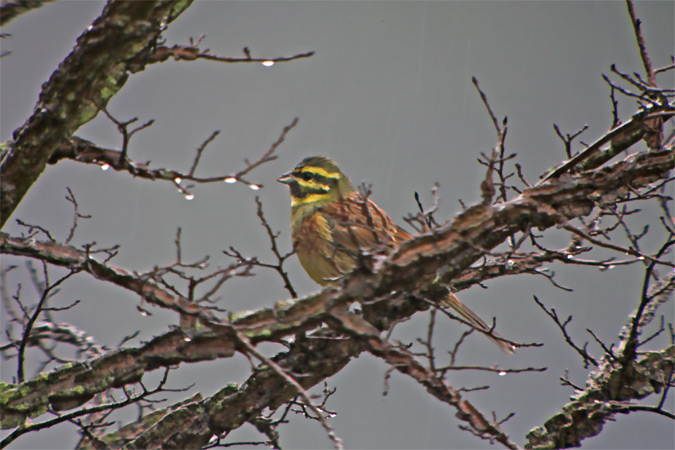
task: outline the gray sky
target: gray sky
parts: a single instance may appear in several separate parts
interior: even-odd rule
[[[248,178],[265,186],[257,193],[240,184],[213,184],[194,187],[194,200],[185,200],[171,184],[132,179],[129,175],[65,161],[47,168],[12,217],[43,225],[63,240],[71,226],[72,207],[64,198],[69,185],[84,212],[94,217],[80,225],[75,243],[121,244],[115,266],[141,271],[173,261],[175,229],[182,226],[184,258],[197,259],[208,253],[216,265],[230,263],[221,251],[232,245],[244,253],[271,260],[268,240],[255,215],[254,195],[260,195],[269,222],[282,233],[280,243],[290,249],[288,191],[274,180],[306,156],[320,154],[334,158],[357,185],[361,180],[373,184],[373,199],[397,220],[416,209],[413,193],[418,190],[428,205],[433,182],[440,182],[441,207],[436,219],[446,221],[460,211],[459,198],[468,204],[478,201],[484,169],[475,159],[495,146],[496,134],[470,78],[476,76],[497,115],[509,118],[508,151],[515,152],[529,182],[565,157],[551,124],[571,133],[588,124],[583,141],[592,142],[612,125],[609,92],[601,77],[613,62],[624,72],[643,71],[623,1],[588,2],[251,2],[199,1],[167,29],[167,45],[188,44],[188,38],[206,34],[202,47],[220,56],[243,56],[242,47],[248,47],[254,57],[279,57],[315,50],[313,58],[275,65],[168,62],[131,76],[123,90],[110,102],[109,111],[119,119],[156,120],[155,125],[132,138],[130,158],[156,166],[188,171],[197,147],[215,129],[222,133],[205,151],[198,175],[213,176],[235,172],[266,151],[295,116],[301,119],[279,150],[279,159],[254,171]],[[557,380],[569,368],[572,379],[582,385],[587,375],[579,358],[532,299],[533,294],[564,316],[575,316],[570,329],[581,343],[589,339],[587,327],[611,343],[637,302],[643,275],[637,265],[605,271],[553,266],[559,283],[576,288],[572,294],[553,289],[543,277],[509,277],[461,293],[461,298],[485,318],[497,317],[500,333],[513,340],[545,342],[544,348],[505,356],[484,339],[473,337],[462,352],[460,364],[549,367],[544,374],[505,375],[460,372],[449,377],[454,387],[490,384],[493,389],[468,396],[484,413],[494,409],[499,417],[517,411],[505,429],[516,442],[565,404],[572,392]],[[483,448],[489,445],[458,429],[453,410],[430,397],[410,379],[394,373],[388,396],[382,397],[385,364],[365,354],[328,382],[338,390],[327,406],[339,414],[330,421],[348,448]],[[0,134],[3,141],[29,117],[42,84],[70,51],[77,37],[102,10],[102,2],[61,0],[15,20],[2,31],[13,35],[0,43],[13,54],[2,59]],[[143,330],[133,345],[163,332],[176,321],[175,315],[152,308],[153,317],[138,315],[138,298],[82,276],[62,287],[59,306],[81,298],[82,305],[58,317],[92,334],[99,343],[114,346],[123,335]],[[601,436],[584,441],[585,448],[674,448],[671,421],[639,412],[607,424]],[[674,2],[644,1],[636,4],[654,66],[667,66],[674,51]],[[267,306],[287,295],[275,273],[258,272],[257,278],[228,281],[220,306],[234,312]],[[194,382],[205,396],[228,383],[245,381],[249,364],[240,357],[180,368],[172,379],[176,388]],[[319,424],[296,418],[280,432],[285,449],[331,446]],[[27,436],[16,441],[14,448],[69,448],[78,438],[66,424],[49,433]],[[102,115],[75,134],[115,149],[122,143],[114,125]],[[421,314],[399,327],[397,338],[410,341],[425,330],[427,314]],[[302,296],[318,289],[294,260],[290,276]],[[437,342],[453,342],[463,330],[454,322],[441,323]],[[546,233],[550,247],[566,246],[568,237],[553,229]],[[640,226],[655,220],[657,210],[646,208],[633,222]],[[636,107],[630,99],[620,98],[620,116],[626,120]],[[251,429],[241,429],[232,439],[258,439]],[[5,361],[1,380],[10,381],[13,373]],[[13,218],[4,231],[19,233]],[[651,239],[645,249],[653,251],[660,242]],[[281,348],[271,345],[262,347],[270,355]],[[18,273],[11,282],[27,282]],[[674,315],[672,302],[664,314]]]

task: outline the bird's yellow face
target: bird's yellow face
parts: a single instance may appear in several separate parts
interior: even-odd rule
[[[293,222],[300,220],[318,208],[340,200],[350,194],[354,189],[349,179],[330,158],[319,156],[313,156],[305,159],[290,172],[282,176],[278,181],[288,185],[290,189]]]

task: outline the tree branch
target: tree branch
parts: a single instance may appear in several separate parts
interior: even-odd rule
[[[130,73],[141,71],[145,66],[144,62],[133,62],[152,52],[166,23],[172,21],[191,4],[191,0],[179,2],[158,0],[138,2],[130,2],[123,0],[112,0],[106,4],[100,17],[78,38],[76,46],[44,85],[32,116],[15,132],[8,151],[2,154],[0,165],[0,227],[2,227],[26,193],[45,168],[48,161],[60,142],[69,137],[82,125],[93,119],[101,108],[123,87]],[[83,74],[84,67],[88,75]]]
[[[675,152],[651,152],[631,155],[625,159],[603,169],[550,181],[526,190],[511,201],[494,205],[476,205],[463,212],[450,224],[406,242],[388,258],[374,261],[373,267],[360,267],[346,276],[340,289],[329,287],[319,293],[297,301],[257,311],[228,323],[219,320],[196,305],[174,296],[131,274],[96,261],[88,252],[50,242],[34,242],[0,234],[0,252],[37,258],[53,264],[70,267],[79,266],[99,279],[117,284],[138,293],[153,304],[198,317],[221,337],[236,329],[254,342],[277,339],[331,320],[333,308],[358,300],[368,307],[364,317],[377,328],[388,328],[387,324],[428,307],[419,297],[432,298],[435,275],[440,272],[442,281],[451,281],[486,252],[518,230],[535,226],[543,229],[590,212],[596,200],[609,201],[621,195],[629,184],[634,190],[649,185],[675,166]],[[264,369],[256,371],[241,389],[227,388],[212,398],[176,411],[177,416],[161,421],[156,430],[143,435],[143,440],[133,443],[137,447],[155,447],[160,437],[179,446],[190,447],[209,440],[212,435],[236,428],[246,421],[254,419],[265,407],[276,408],[298,393],[281,378]],[[343,339],[328,330],[319,330],[311,338],[272,360],[291,374],[303,374],[298,380],[305,389],[336,373],[352,358],[365,349],[364,345]],[[14,420],[39,413],[41,408],[21,399],[41,386],[39,380],[31,380],[17,387],[10,387],[12,395],[2,396],[17,405],[8,410]],[[145,364],[144,370],[137,367],[116,383],[137,379],[147,368],[166,360],[155,358],[148,360],[140,358],[133,364]],[[203,358],[216,352],[224,356],[230,355],[224,339],[216,350],[208,346],[189,347]],[[404,298],[392,309],[389,295],[395,291],[410,292],[410,298]],[[185,422],[185,414],[195,414],[200,407],[207,408],[201,416]],[[72,390],[61,390],[55,400],[77,394]],[[258,405],[243,414],[238,405]],[[36,396],[44,401],[53,399],[43,396]],[[318,366],[310,361],[322,361]]]
[[[626,401],[643,398],[667,388],[663,376],[664,368],[670,367],[670,373],[675,363],[675,346],[671,346],[659,352],[649,352],[637,361],[630,361],[629,378],[622,375],[626,367],[607,362],[597,371],[592,374],[584,391],[575,395],[575,399],[563,407],[561,412],[548,419],[543,426],[535,428],[527,434],[526,449],[543,448],[560,448],[579,447],[583,439],[594,436],[600,433],[605,422],[612,419],[617,412],[628,412]]]

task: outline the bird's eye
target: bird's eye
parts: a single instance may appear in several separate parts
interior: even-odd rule
[[[312,180],[314,177],[314,175],[310,173],[306,172],[303,172],[299,175],[303,180],[308,181]]]

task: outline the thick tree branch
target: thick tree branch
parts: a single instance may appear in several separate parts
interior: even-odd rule
[[[618,412],[627,413],[632,405],[628,401],[640,399],[669,387],[663,373],[670,374],[675,366],[675,346],[671,346],[659,352],[649,352],[636,361],[629,361],[628,372],[629,376],[626,376],[626,367],[607,360],[604,365],[590,377],[585,390],[575,395],[575,399],[563,407],[561,412],[548,419],[543,426],[534,429],[528,433],[525,448],[560,448],[579,447],[583,439],[594,436],[600,433],[605,422],[611,419]]]
[[[166,23],[171,22],[191,4],[191,0],[178,2],[163,0],[132,2],[121,0],[111,0],[106,5],[101,15],[77,40],[77,45],[44,85],[32,116],[16,131],[7,151],[3,154],[0,163],[0,227],[2,227],[33,183],[41,174],[58,145],[73,134],[80,126],[94,118],[98,112],[124,85],[130,73],[138,72],[144,69],[143,55],[151,54]]]
[[[14,19],[34,9],[42,7],[44,4],[53,2],[55,0],[20,0],[18,1],[3,1],[0,7],[0,25],[5,26]]]
[[[543,178],[542,183],[557,177],[576,168],[583,170],[590,170],[598,167],[638,142],[645,136],[645,130],[652,119],[662,113],[667,114],[662,117],[663,122],[675,114],[675,107],[669,103],[665,105],[638,112],[628,121],[606,133],[592,144],[569,160],[554,168]]]
[[[630,193],[628,186],[639,187],[655,182],[675,166],[675,151],[633,154],[608,167],[539,184],[527,190],[510,201],[493,205],[476,205],[464,211],[446,226],[431,234],[424,235],[404,243],[385,263],[395,265],[390,272],[402,284],[416,276],[433,275],[440,270],[442,282],[450,282],[486,252],[503,242],[509,235],[532,228],[545,229],[588,214],[592,211],[596,203],[610,203]]]
[[[196,316],[207,326],[226,335],[233,326],[253,341],[272,340],[313,327],[330,318],[332,307],[347,304],[357,299],[367,306],[366,317],[376,328],[385,329],[393,321],[429,306],[411,297],[394,307],[387,301],[392,291],[403,291],[419,296],[430,297],[429,284],[437,272],[444,273],[443,280],[450,281],[485,253],[517,230],[532,226],[545,228],[583,214],[588,214],[593,207],[593,200],[610,200],[623,193],[627,184],[635,189],[647,185],[662,176],[675,165],[675,152],[652,152],[632,155],[605,169],[549,182],[527,190],[521,195],[503,204],[474,206],[461,214],[449,225],[404,243],[396,253],[369,268],[363,267],[346,276],[342,289],[327,288],[320,293],[300,300],[257,311],[228,323],[221,321],[195,304],[174,296],[146,280],[140,280],[132,274],[96,261],[88,252],[50,242],[33,242],[0,234],[0,249],[1,253],[34,257],[53,264],[69,267],[78,267],[103,281],[111,282],[137,293],[150,303],[185,314]],[[37,410],[25,396],[36,397],[24,387],[15,387],[18,397],[9,397],[19,403],[5,403],[13,411],[34,414]],[[210,346],[204,346],[205,357],[222,357],[222,351],[214,353]],[[58,398],[73,398],[73,391],[62,390]],[[338,349],[342,363],[356,354],[346,355]],[[114,380],[115,385],[124,384],[126,376]],[[220,342],[221,350],[231,348],[229,343]],[[275,397],[281,404],[292,397]],[[364,349],[358,346],[356,355]],[[325,365],[334,366],[328,359]],[[296,395],[291,389],[287,395]]]
[[[151,448],[175,448],[198,449],[207,444],[214,434],[219,435],[235,429],[250,421],[255,421],[266,407],[274,411],[297,395],[297,390],[265,363],[255,369],[247,381],[240,386],[232,385],[227,386],[211,397],[185,406],[166,416],[159,422],[125,447],[130,449]],[[308,339],[288,352],[276,356],[271,360],[288,373],[292,373],[298,382],[304,389],[308,389],[340,371],[352,357],[364,350],[356,340],[346,339],[336,339],[340,336],[328,329],[322,329],[313,334],[312,339]]]
[[[3,429],[11,428],[24,422],[27,417],[36,417],[46,412],[47,408],[58,411],[73,409],[87,402],[101,392],[141,381],[146,373],[159,368],[166,368],[179,363],[202,361],[234,356],[234,340],[228,336],[214,334],[200,336],[187,340],[181,331],[173,331],[156,338],[139,348],[130,348],[109,352],[100,357],[84,362],[67,365],[49,373],[23,383],[16,388],[10,385],[3,386],[0,407]]]
[[[336,312],[334,316],[346,333],[364,343],[369,352],[385,361],[398,371],[409,376],[425,388],[432,395],[442,402],[449,404],[457,410],[456,417],[469,425],[476,435],[486,439],[496,440],[509,449],[516,449],[517,447],[496,423],[490,423],[472,404],[462,397],[459,391],[451,386],[447,381],[428,370],[419,363],[410,352],[392,345],[387,341],[380,338],[377,330],[358,316]]]

